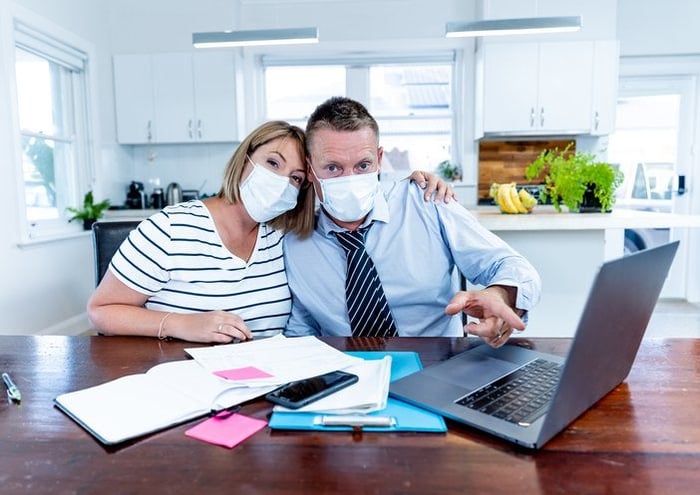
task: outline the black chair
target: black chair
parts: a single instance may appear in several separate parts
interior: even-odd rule
[[[135,220],[129,221],[99,221],[94,223],[92,227],[95,262],[95,285],[98,285],[105,273],[113,256],[121,244],[132,230],[137,227],[140,222]]]

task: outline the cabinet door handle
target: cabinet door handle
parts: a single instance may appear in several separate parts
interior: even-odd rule
[[[533,107],[531,107],[530,118],[530,126],[533,127],[534,127],[535,123],[535,108]]]
[[[600,119],[599,112],[597,111],[595,111],[594,118],[594,130],[598,130],[599,126]]]
[[[188,132],[189,138],[193,138],[193,122],[191,118],[188,122]]]
[[[540,127],[544,127],[544,109],[545,108],[541,107],[540,112]]]
[[[148,120],[147,125],[147,141],[150,143],[152,140],[152,121],[150,120]]]
[[[202,128],[202,123],[201,119],[198,119],[197,124],[197,134],[199,139],[201,139],[203,135]]]

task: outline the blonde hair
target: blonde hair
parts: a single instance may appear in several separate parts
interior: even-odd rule
[[[242,173],[245,168],[247,159],[259,147],[276,139],[282,138],[289,139],[295,142],[297,150],[305,167],[306,163],[305,136],[303,130],[298,127],[283,121],[270,121],[261,125],[254,130],[242,141],[233,154],[226,167],[221,188],[217,196],[233,204],[240,202],[240,194],[239,190]],[[292,209],[266,223],[274,228],[288,232],[293,232],[300,237],[308,237],[313,231],[315,220],[314,210],[315,206],[315,192],[306,178],[300,188],[296,206]]]

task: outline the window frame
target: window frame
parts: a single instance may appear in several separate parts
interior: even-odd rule
[[[95,171],[98,167],[94,136],[99,134],[97,123],[95,92],[96,84],[92,68],[96,58],[94,45],[59,26],[19,6],[13,6],[9,34],[5,38],[8,56],[8,81],[10,88],[11,102],[13,146],[11,158],[12,162],[12,172],[15,176],[17,234],[16,244],[22,247],[86,235],[81,222],[68,222],[69,215],[64,206],[82,204],[82,198],[95,182]],[[28,219],[23,168],[22,138],[33,133],[22,132],[19,115],[16,70],[16,51],[17,47],[69,68],[80,68],[79,72],[72,71],[67,74],[71,82],[70,94],[63,94],[72,101],[71,110],[75,115],[72,132],[74,163],[63,192],[64,202],[57,204],[59,218],[34,221]],[[53,139],[54,135],[46,135],[47,139]]]
[[[463,147],[458,138],[463,130],[462,113],[456,110],[463,107],[462,94],[457,88],[461,79],[461,74],[463,70],[461,53],[457,50],[442,50],[408,54],[341,54],[310,58],[303,56],[296,57],[288,56],[262,55],[258,57],[259,73],[263,88],[260,109],[262,119],[268,119],[265,82],[265,71],[267,67],[290,66],[344,66],[346,70],[346,96],[358,100],[369,107],[370,93],[369,73],[372,66],[389,65],[430,65],[447,64],[451,65],[451,76],[450,115],[451,125],[450,148],[450,160],[457,163],[462,163]],[[405,120],[409,117],[384,115],[376,117],[378,121],[387,120]],[[435,115],[413,116],[410,120],[433,119]],[[398,172],[389,172],[390,175]],[[380,135],[382,130],[380,125]]]

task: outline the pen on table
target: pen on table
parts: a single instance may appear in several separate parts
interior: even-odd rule
[[[19,389],[12,380],[8,373],[2,373],[2,378],[7,388],[7,393],[9,398],[14,401],[21,402],[21,394]]]
[[[396,425],[396,420],[394,417],[384,416],[347,415],[323,415],[314,419],[314,423],[324,426],[340,426],[363,427],[391,427]]]

